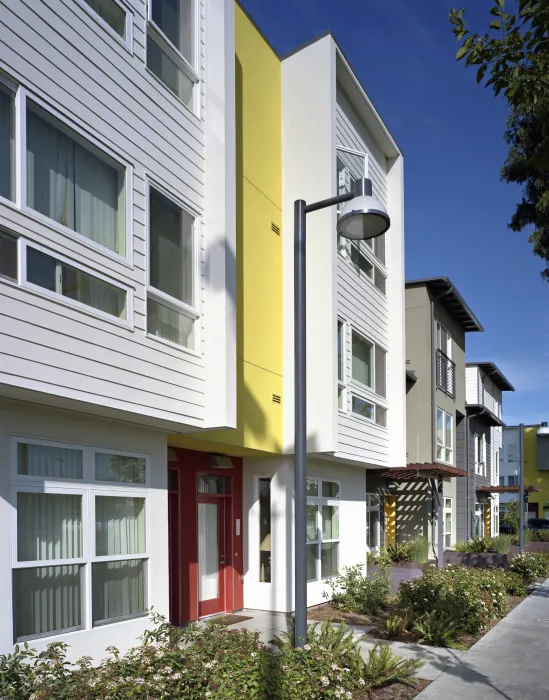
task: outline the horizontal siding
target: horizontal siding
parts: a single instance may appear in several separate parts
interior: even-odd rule
[[[145,67],[146,25],[146,0],[129,1],[133,14],[133,43],[130,51],[119,42],[75,0],[0,0],[0,69],[39,98],[133,167],[133,178],[126,182],[132,193],[132,248],[129,264],[93,248],[11,205],[0,204],[0,224],[31,241],[71,260],[97,270],[132,289],[134,305],[133,329],[125,328],[20,287],[0,281],[0,381],[118,409],[144,413],[173,422],[199,426],[204,421],[205,395],[203,321],[199,321],[200,355],[195,356],[146,336],[146,176],[166,187],[200,214],[204,206],[204,121],[188,111]],[[204,234],[199,232],[200,279],[198,284],[201,306],[205,291]],[[204,0],[200,2],[199,62],[201,76],[204,70]],[[201,79],[199,90],[201,113],[204,109],[204,85]]]
[[[475,405],[480,403],[479,388],[479,372],[478,367],[474,366],[472,367],[466,367],[466,402],[469,404]]]

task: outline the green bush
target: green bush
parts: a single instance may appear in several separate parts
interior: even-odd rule
[[[410,559],[412,562],[419,563],[426,563],[429,559],[429,554],[430,546],[429,539],[425,536],[421,535],[417,535],[406,543],[409,547]]]
[[[391,544],[387,545],[383,553],[386,558],[391,562],[396,563],[411,562],[411,557],[410,542],[396,542]]]
[[[331,590],[331,594],[326,594],[326,598],[331,598],[331,603],[334,608],[344,611],[361,614],[374,614],[381,608],[385,606],[389,592],[390,583],[388,565],[383,561],[378,564],[377,571],[365,575],[363,565],[356,565],[344,568],[341,574],[326,581],[327,585]]]
[[[549,542],[549,530],[538,530],[533,533],[533,541]]]
[[[405,660],[401,657],[393,654],[389,645],[381,645],[377,644],[369,652],[364,668],[364,675],[365,687],[368,689],[374,689],[397,682],[412,686],[416,683],[414,676],[423,666],[424,662],[418,659],[411,659]]]
[[[510,527],[513,533],[517,534],[519,530],[520,520],[520,500],[514,500],[506,503],[505,512],[502,518],[502,523]]]
[[[420,640],[437,647],[462,648],[458,641],[460,633],[460,622],[452,616],[439,613],[436,609],[423,615],[414,623],[413,630],[418,636]]]
[[[498,569],[478,569],[456,566],[449,566],[441,569],[433,567],[424,571],[422,576],[411,581],[401,583],[397,604],[401,609],[410,610],[417,617],[433,611],[460,620],[460,628],[472,634],[477,634],[487,627],[491,620],[501,617],[505,614],[507,606],[506,592],[503,578]]]
[[[462,553],[484,553],[489,551],[491,547],[491,538],[481,538],[476,536],[467,541],[457,542],[455,545],[455,550]]]
[[[513,536],[506,534],[501,534],[491,539],[491,548],[495,550],[497,553],[504,554],[508,554],[508,553],[513,541]]]
[[[386,627],[387,637],[391,639],[399,636],[409,628],[410,622],[410,618],[406,615],[393,615],[386,620]]]
[[[549,554],[544,552],[519,552],[513,559],[510,567],[511,571],[518,573],[526,582],[531,582],[538,578],[549,577]]]
[[[503,579],[507,595],[525,597],[527,594],[527,583],[520,574],[512,570],[502,570],[500,575],[504,578]]]

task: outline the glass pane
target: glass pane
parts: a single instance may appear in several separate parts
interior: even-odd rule
[[[356,414],[367,418],[373,420],[374,418],[374,404],[371,403],[356,396],[352,396],[352,411]]]
[[[437,434],[437,444],[443,445],[444,441],[443,426],[444,414],[442,410],[437,408],[437,422],[436,426]]]
[[[386,278],[381,272],[381,271],[374,267],[374,283],[377,289],[385,295],[387,294],[386,287]]]
[[[95,480],[104,481],[144,484],[146,481],[146,459],[142,458],[104,453],[95,453]]]
[[[386,397],[386,351],[376,345],[375,350],[375,392],[381,396]]]
[[[199,600],[204,601],[218,598],[219,594],[219,550],[218,527],[218,504],[198,503],[198,537],[199,551],[198,556],[199,562]]]
[[[444,537],[444,544],[445,548],[450,548],[452,543],[452,538],[451,534],[446,534]]]
[[[338,381],[343,381],[344,373],[343,363],[344,351],[343,345],[344,341],[344,329],[342,321],[338,321],[337,328],[338,355]],[[1,239],[0,242],[1,245]]]
[[[120,36],[120,37],[125,38],[125,34],[126,14],[119,5],[112,0],[83,0]]]
[[[82,499],[80,495],[17,492],[17,513],[18,561],[27,561],[81,558],[82,554]]]
[[[13,175],[14,153],[13,133],[14,123],[13,107],[14,101],[13,94],[0,85],[0,196],[12,200],[13,198]]]
[[[152,73],[191,110],[193,107],[194,83],[163,50],[154,40],[150,35],[147,38],[147,66]]]
[[[125,254],[125,221],[124,168],[115,167],[97,154],[93,146],[86,147],[65,132],[70,130],[53,118],[44,118],[45,112],[29,101],[27,112],[27,203],[30,207],[61,224],[120,254]]]
[[[357,381],[369,387],[373,385],[372,359],[374,345],[358,334],[353,331],[352,334],[352,378]]]
[[[378,509],[374,510],[368,510],[367,519],[368,526],[367,531],[368,539],[367,544],[369,548],[375,548],[380,546],[380,514]]]
[[[451,512],[446,512],[444,515],[445,520],[444,523],[444,529],[445,533],[447,533],[451,534],[452,528],[452,516]]]
[[[51,478],[78,479],[83,479],[83,454],[81,450],[33,444],[19,443],[17,450],[17,473],[21,475],[36,476]]]
[[[194,344],[194,320],[181,313],[178,312],[167,306],[149,298],[147,301],[147,332],[152,335],[159,337],[184,347],[192,348]]]
[[[179,474],[178,470],[174,469],[168,469],[168,490],[174,492],[178,492],[179,488]]]
[[[346,410],[346,403],[345,396],[346,396],[344,387],[340,386],[338,386],[338,409],[341,410]]]
[[[92,563],[92,614],[93,624],[126,616],[139,614],[146,612],[145,587],[145,560],[123,560],[119,561]]]
[[[230,494],[230,481],[229,477],[226,477],[208,474],[200,474],[198,478],[198,493],[209,494]]]
[[[323,481],[322,484],[322,497],[329,498],[339,498],[339,485],[337,482]]]
[[[26,274],[29,282],[52,292],[57,292],[56,275],[56,269],[57,263],[55,259],[29,247],[27,250],[26,263],[27,267]]]
[[[191,64],[193,64],[194,11],[194,4],[193,0],[152,0],[151,14],[152,20],[187,60]]]
[[[452,420],[452,416],[447,413],[445,417],[446,439],[446,447],[452,448],[452,425],[453,421]]]
[[[383,427],[387,427],[387,409],[376,405],[376,423]]]
[[[0,231],[0,275],[16,281],[17,279],[17,239],[14,237],[4,232]],[[0,171],[1,169],[1,160],[0,162]],[[0,98],[2,93],[0,91]]]
[[[318,496],[318,480],[313,478],[307,478],[307,496],[311,496],[314,497]]]
[[[444,448],[439,445],[437,445],[437,459],[441,460],[444,459],[445,453]]]
[[[78,565],[17,569],[13,570],[14,618],[16,639],[37,635],[42,635],[82,627],[82,571],[84,566]]]
[[[450,449],[446,449],[446,462],[451,463],[453,460],[453,451]]]
[[[386,234],[382,234],[374,239],[374,252],[376,256],[384,266],[386,262]]]
[[[451,509],[452,505],[452,502],[450,498],[445,498],[444,501],[444,507],[450,509]]]
[[[317,580],[317,574],[316,570],[318,553],[318,544],[312,545],[307,545],[307,581],[313,581]]]
[[[314,505],[307,505],[307,541],[314,541],[318,540],[318,506]]]
[[[350,255],[351,260],[358,268],[361,272],[371,279],[373,278],[374,270],[373,266],[367,259],[360,251],[357,244],[351,244]]]
[[[96,556],[120,555],[140,553],[144,553],[146,549],[145,498],[111,496],[95,496],[96,538]]]
[[[322,540],[339,539],[339,507],[335,506],[322,506]]]
[[[339,543],[327,543],[321,545],[321,578],[325,578],[337,574],[338,570],[338,551]]]
[[[365,155],[360,155],[337,149],[337,190],[338,194],[344,194],[352,191],[353,184],[357,179],[365,178],[365,170],[366,166]]]
[[[261,478],[259,481],[259,520],[260,564],[260,582],[271,582],[271,478]]]

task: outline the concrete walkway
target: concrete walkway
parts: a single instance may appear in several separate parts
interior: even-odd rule
[[[469,650],[461,655],[457,662],[448,667],[418,696],[418,700],[508,700],[543,700],[549,697],[549,580],[537,587],[535,591]]]

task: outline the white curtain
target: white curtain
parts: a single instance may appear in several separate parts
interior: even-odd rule
[[[95,479],[103,481],[120,482],[144,484],[146,480],[146,462],[145,458],[141,458],[97,452],[95,455]]]
[[[92,614],[94,623],[144,612],[146,607],[145,596],[145,560],[125,560],[110,562],[94,563],[92,570]]]
[[[10,199],[12,198],[12,174],[13,152],[12,133],[13,135],[13,109],[12,111],[13,99],[12,95],[0,87],[0,196]]]
[[[61,293],[65,296],[119,318],[126,318],[126,294],[124,290],[75,268],[62,264],[62,288]]]
[[[18,443],[17,474],[55,478],[82,479],[83,475],[83,454],[81,450],[23,443]]]
[[[103,496],[96,496],[95,501],[96,519],[96,555],[101,556],[145,553],[145,498],[134,498]]]
[[[218,598],[219,593],[218,583],[219,577],[219,553],[218,530],[218,505],[209,503],[198,503],[198,540],[199,550],[198,554],[199,576],[199,601],[205,601]]]
[[[170,308],[151,299],[148,299],[147,306],[147,332],[182,346],[189,347],[193,344],[193,337],[194,321],[186,316]]]

